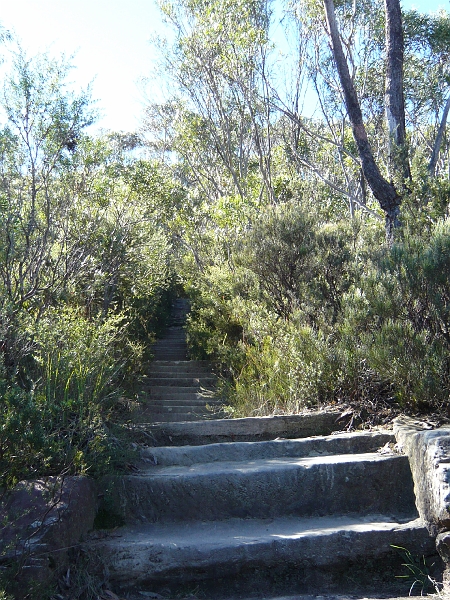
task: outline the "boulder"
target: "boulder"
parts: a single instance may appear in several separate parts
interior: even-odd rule
[[[50,477],[43,479],[21,482],[11,490],[3,491],[0,498],[0,569],[4,571],[8,570],[8,576],[20,583],[20,587],[24,592],[30,582],[49,583],[60,575],[68,565],[70,552],[92,527],[97,510],[97,493],[95,483],[88,477]],[[20,598],[20,588],[18,592]]]
[[[450,425],[435,428],[428,422],[401,416],[394,421],[394,431],[399,448],[408,456],[413,477],[417,508],[420,516],[425,523],[430,534],[436,538],[437,549],[445,564],[444,582],[446,593],[450,594]]]

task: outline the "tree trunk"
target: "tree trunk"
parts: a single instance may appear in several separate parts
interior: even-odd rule
[[[333,0],[323,0],[333,53],[343,92],[347,111],[352,127],[353,136],[356,142],[364,176],[375,197],[385,214],[386,232],[388,243],[392,243],[394,230],[399,224],[399,216],[401,199],[394,186],[383,177],[374,159],[363,121],[360,105],[349,71],[348,66],[342,47],[336,20]]]
[[[428,170],[431,176],[435,175],[436,166],[443,137],[450,109],[450,96],[447,100],[443,113],[438,131],[433,149],[432,155],[428,166]]]
[[[411,179],[406,142],[405,109],[403,85],[404,41],[401,9],[399,0],[385,0],[386,30],[386,53],[385,110],[388,129],[388,161],[390,177],[393,178],[395,173],[401,173],[403,181]]]

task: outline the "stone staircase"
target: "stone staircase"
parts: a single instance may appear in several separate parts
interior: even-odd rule
[[[177,299],[174,304],[170,324],[163,338],[157,341],[153,346],[154,359],[148,367],[142,390],[144,401],[140,409],[133,417],[134,422],[139,423],[193,421],[221,416],[221,401],[214,396],[216,379],[212,372],[211,362],[188,360],[186,337],[184,327],[189,305],[185,299]]]
[[[136,441],[142,446],[137,472],[107,482],[107,508],[126,524],[108,532],[97,532],[85,547],[103,564],[111,588],[124,599],[135,600],[144,598],[267,599],[279,596],[345,598],[407,596],[411,583],[397,577],[406,574],[403,555],[395,546],[409,550],[416,557],[435,556],[435,543],[418,517],[408,457],[396,452],[393,431],[344,433],[335,431],[342,425],[339,413],[325,412],[267,418],[209,420],[203,390],[212,385],[207,364],[187,360],[180,322],[172,324],[168,337],[155,346],[155,360],[148,374],[149,399],[136,426]]]
[[[302,438],[301,421],[298,421],[297,438],[239,442],[214,442],[210,427],[203,441],[200,424],[197,428],[198,445],[143,447],[140,472],[122,478],[112,491],[112,505],[125,521],[125,526],[92,543],[91,548],[107,567],[111,584],[115,590],[128,598],[150,597],[179,598],[189,594],[196,598],[272,598],[276,595],[350,593],[359,597],[407,594],[410,584],[399,585],[398,575],[404,575],[403,559],[395,546],[403,547],[418,557],[436,554],[434,542],[418,518],[408,458],[389,449],[395,443],[391,432],[343,433],[318,437]],[[234,420],[228,422],[228,436],[233,438]],[[158,431],[148,426],[149,436]]]

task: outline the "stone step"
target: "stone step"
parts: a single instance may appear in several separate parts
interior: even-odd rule
[[[195,413],[202,414],[207,411],[206,405],[209,404],[205,402],[197,404],[177,404],[167,405],[164,403],[157,404],[156,402],[146,406],[145,410],[148,414],[152,413],[156,414],[177,413],[181,414],[184,413]]]
[[[328,435],[334,431],[341,430],[346,423],[346,415],[339,412],[318,411],[295,415],[282,415],[271,417],[251,417],[236,419],[220,419],[205,421],[151,425],[143,427],[146,431],[142,438],[155,440],[155,446],[204,445],[214,443],[246,441],[260,441],[273,440],[279,437],[290,439],[302,438],[321,435]],[[135,433],[139,437],[138,428]]]
[[[211,375],[212,371],[211,363],[208,363],[204,366],[199,366],[191,365],[191,363],[195,363],[196,361],[187,361],[180,361],[174,364],[170,364],[170,362],[159,361],[152,363],[146,371],[147,375],[165,375],[175,373],[185,373],[191,376],[198,373],[199,377],[206,375]]]
[[[212,521],[233,518],[250,518],[268,519],[280,516],[315,516],[378,513],[412,518],[417,516],[409,463],[406,456],[365,453],[360,454],[307,457],[287,457],[227,462],[202,463],[189,466],[153,466],[137,474],[125,476],[123,486],[116,490],[114,499],[117,509],[128,522],[191,521],[199,520]]]
[[[220,443],[197,446],[170,446],[148,447],[142,448],[141,457],[153,464],[164,466],[188,466],[201,463],[211,463],[221,461],[251,461],[264,458],[269,459],[276,458],[322,456],[341,454],[358,454],[380,450],[389,452],[388,447],[396,442],[392,431],[368,432],[341,433],[329,436],[286,440],[282,439],[260,442],[248,442]]]
[[[164,355],[179,354],[183,356],[182,360],[187,360],[187,346],[173,346],[171,347],[163,346],[160,347],[152,347],[151,350],[155,358],[162,357]]]
[[[165,405],[170,406],[174,403],[179,405],[184,406],[190,403],[193,407],[201,403],[204,407],[207,403],[213,405],[217,404],[217,399],[213,397],[208,397],[202,394],[175,393],[171,394],[161,393],[146,397],[145,401],[141,405],[142,408],[149,408],[156,405]]]
[[[169,339],[179,339],[185,341],[186,337],[186,335],[184,327],[180,326],[176,326],[172,327],[169,327],[165,332],[163,337],[155,341],[163,341]]]
[[[399,580],[397,576],[405,573],[404,560],[393,546],[413,549],[417,556],[426,556],[434,553],[434,540],[429,537],[421,521],[398,522],[388,517],[368,515],[364,517],[326,517],[307,519],[289,517],[266,519],[235,519],[226,521],[161,524],[124,528],[113,531],[109,537],[92,542],[89,548],[102,563],[108,565],[109,577],[117,592],[130,589],[155,593],[164,592],[164,597],[175,597],[195,588],[197,597],[208,598],[241,597],[265,598],[282,593],[352,592],[366,588],[378,592],[398,588]]]
[[[172,372],[173,368],[183,369],[183,371],[188,372],[197,371],[203,373],[210,372],[211,368],[211,362],[209,361],[184,360],[180,361],[163,361],[153,360],[149,366],[148,371],[155,372]]]
[[[172,341],[179,341],[186,344],[186,336],[184,328],[180,327],[174,327],[166,330],[163,337],[155,340],[154,344],[166,343]]]
[[[174,379],[188,379],[191,381],[195,379],[200,380],[205,380],[203,379],[211,380],[215,384],[217,381],[217,377],[210,372],[191,371],[179,370],[175,368],[171,373],[167,372],[149,372],[143,379],[142,384],[145,385],[149,382],[149,380],[153,381],[155,379],[165,379],[169,380]]]
[[[178,320],[176,324],[174,323],[170,325],[166,329],[164,333],[164,338],[173,336],[174,335],[180,335],[185,336],[185,324],[180,321],[182,320]]]
[[[172,387],[176,386],[180,388],[191,387],[208,386],[213,387],[217,382],[217,378],[211,375],[207,376],[205,373],[202,377],[187,376],[183,377],[175,373],[171,376],[157,376],[153,375],[148,377],[144,380],[144,387],[155,387],[157,388],[165,386]]]
[[[217,377],[210,371],[204,371],[196,370],[192,369],[191,371],[181,368],[173,367],[171,371],[153,371],[149,370],[143,379],[144,386],[149,379],[158,378],[165,378],[170,379],[174,378],[193,379],[211,379],[215,382],[217,382]]]
[[[185,340],[177,339],[163,339],[156,342],[152,345],[153,350],[160,349],[187,349],[187,344]]]
[[[157,350],[153,352],[154,357],[159,360],[176,361],[182,361],[187,359],[186,351],[178,350],[169,351],[171,350],[160,349],[162,350]]]
[[[160,400],[166,398],[170,398],[173,400],[184,400],[190,397],[196,399],[204,398],[205,402],[213,398],[213,392],[199,389],[199,385],[196,386],[179,388],[174,386],[159,386],[149,387],[146,394],[149,403],[153,400]]]
[[[172,351],[179,350],[186,351],[188,345],[184,342],[175,341],[168,341],[162,340],[152,345],[151,349],[155,353],[159,351]]]
[[[221,418],[225,416],[219,409],[208,410],[208,409],[203,410],[198,407],[194,407],[192,412],[188,413],[161,411],[158,411],[150,409],[146,409],[140,412],[133,421],[137,424],[150,425],[171,424],[179,422],[181,423],[202,421],[207,420]]]
[[[161,407],[166,407],[168,408],[176,406],[184,407],[185,406],[190,406],[192,407],[201,406],[205,407],[207,404],[213,406],[222,406],[222,401],[215,398],[206,398],[200,394],[181,394],[177,397],[173,397],[171,396],[159,398],[153,398],[147,401],[143,406],[143,408]]]

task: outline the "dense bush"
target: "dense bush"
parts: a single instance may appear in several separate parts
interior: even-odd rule
[[[112,431],[112,414],[140,368],[144,352],[163,322],[174,276],[168,220],[173,217],[170,204],[172,185],[167,170],[129,155],[138,142],[131,136],[109,134],[91,137],[86,130],[96,117],[88,93],[73,94],[65,82],[71,65],[44,55],[30,60],[19,50],[14,56],[12,74],[6,78],[1,102],[4,120],[0,134],[0,484],[13,484],[19,478],[42,474],[63,472],[98,474],[110,468],[124,453],[116,431]],[[155,181],[150,189],[135,185],[145,165]],[[162,217],[160,206],[166,207],[167,218]]]
[[[412,410],[447,409],[450,391],[449,298],[450,280],[450,226],[448,221],[440,221],[419,233],[403,232],[402,239],[391,248],[381,245],[374,246],[372,229],[340,222],[324,223],[294,201],[266,212],[234,246],[232,262],[205,269],[196,285],[189,333],[203,352],[221,363],[232,415],[297,412],[303,408],[338,401],[375,402],[380,399]]]

